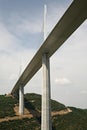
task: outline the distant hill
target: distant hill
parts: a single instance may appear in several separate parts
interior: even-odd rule
[[[0,95],[0,130],[34,130],[41,130],[41,96],[36,94],[25,94],[25,115],[21,116],[18,115],[18,100],[14,98],[10,95],[9,96],[5,95]],[[52,115],[52,126],[53,126],[52,130],[87,130],[87,109],[80,109],[73,107],[67,107],[64,105],[56,101],[52,100],[51,99]]]

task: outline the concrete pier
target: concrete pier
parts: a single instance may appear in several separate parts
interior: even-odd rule
[[[19,91],[19,114],[22,115],[24,114],[24,87],[20,86]]]
[[[52,130],[51,114],[51,105],[50,100],[51,102],[50,97],[50,65],[48,55],[46,52],[44,55],[43,53],[42,60],[43,76],[43,81],[42,96],[42,119],[41,124],[42,122],[41,126],[41,130]]]

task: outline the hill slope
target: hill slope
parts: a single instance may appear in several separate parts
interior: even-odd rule
[[[40,130],[41,128],[41,96],[36,94],[25,94],[25,115],[23,116],[19,116],[18,113],[18,100],[10,96],[0,95],[0,130],[6,130],[4,129],[11,130]],[[51,101],[52,107],[52,120],[53,130],[87,130],[87,110],[79,109],[72,107],[67,107],[64,105],[60,103],[53,100]]]

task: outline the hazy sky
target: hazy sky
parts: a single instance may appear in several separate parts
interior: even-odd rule
[[[22,74],[22,72],[33,57],[36,52],[43,42],[43,16],[44,4],[47,4],[47,35],[49,34],[55,25],[62,16],[71,3],[73,1],[71,0],[0,0],[0,94],[10,93],[18,78],[20,74],[20,70]],[[87,21],[85,21],[73,34],[60,48],[51,58],[50,60],[51,72],[51,97],[64,104],[70,106],[74,106],[82,108],[87,108],[87,53]],[[40,70],[25,87],[25,93],[32,92],[41,94],[42,92],[42,69],[40,69]]]

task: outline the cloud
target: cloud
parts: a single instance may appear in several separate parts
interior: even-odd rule
[[[41,12],[44,12],[43,9],[39,12],[39,16],[37,13],[38,13],[38,8],[36,12],[32,12],[32,15],[30,15],[30,12],[29,15],[23,14],[22,16],[23,11],[22,13],[16,12],[14,13],[13,11],[10,15],[9,20],[7,20],[9,24],[9,27],[16,35],[21,36],[27,33],[33,34],[38,33],[40,33],[42,31],[43,33],[43,19],[44,15],[43,17],[44,14]],[[54,2],[50,3],[49,4],[47,7],[47,27],[46,25],[47,29],[47,33],[51,32],[51,31],[56,24],[64,13],[67,8],[67,5],[70,5],[70,2],[66,2],[65,6],[61,4],[58,1],[58,4]],[[33,14],[34,17],[32,17]]]
[[[0,52],[8,52],[13,51],[13,49],[18,47],[18,43],[19,41],[13,34],[9,32],[6,26],[1,22],[0,23]]]
[[[21,73],[22,73],[30,61],[34,54],[34,51],[32,50],[21,50],[20,52],[16,52],[10,55],[0,54],[0,64],[1,62],[0,67],[0,86],[6,89],[4,90],[8,90],[7,91],[8,94],[12,89],[14,85],[17,81],[19,77],[20,69],[21,66]],[[5,91],[2,92],[1,90],[0,92],[2,95]]]
[[[87,90],[83,90],[79,93],[82,94],[87,94]]]
[[[5,23],[0,22],[0,86],[1,86],[8,92],[6,93],[10,92],[14,84],[15,84],[19,77],[18,78],[19,74],[20,64],[22,64],[22,72],[27,65],[33,56],[35,52],[36,51],[32,49],[30,50],[27,48],[23,48],[21,44],[19,39],[12,33],[9,31],[8,27],[3,24]],[[3,92],[1,90],[0,93],[2,93],[6,92],[3,89]],[[21,60],[22,63],[20,63],[20,58]]]
[[[66,85],[71,84],[71,81],[67,78],[56,78],[54,82],[56,83],[54,84],[61,85]]]
[[[14,42],[13,37],[6,29],[2,23],[0,25],[0,49],[9,48],[9,45],[10,47],[12,43],[12,39]]]
[[[9,28],[10,31],[14,33],[12,34],[14,34],[20,38],[21,38],[22,35],[23,37],[28,34],[28,35],[33,34],[40,33],[42,31],[43,19],[39,16],[37,16],[37,14],[33,17],[30,16],[30,18],[28,15],[25,17],[18,14],[13,14],[13,16],[12,14],[6,24],[8,24]]]
[[[17,26],[19,31],[20,29],[22,33],[29,33],[31,34],[36,33],[40,33],[41,31],[41,23],[38,21],[29,21],[29,19],[25,20],[23,20],[21,19],[22,22],[20,22],[22,23]]]
[[[10,74],[9,80],[12,80],[17,79],[17,74],[12,74],[11,76]]]
[[[64,3],[58,1],[58,3],[54,1],[53,1],[49,4],[47,8],[48,8],[47,11],[47,33],[49,34],[54,27],[58,22],[63,15],[67,9],[68,6],[70,5],[71,1],[72,0],[65,2],[67,3],[62,2]]]

